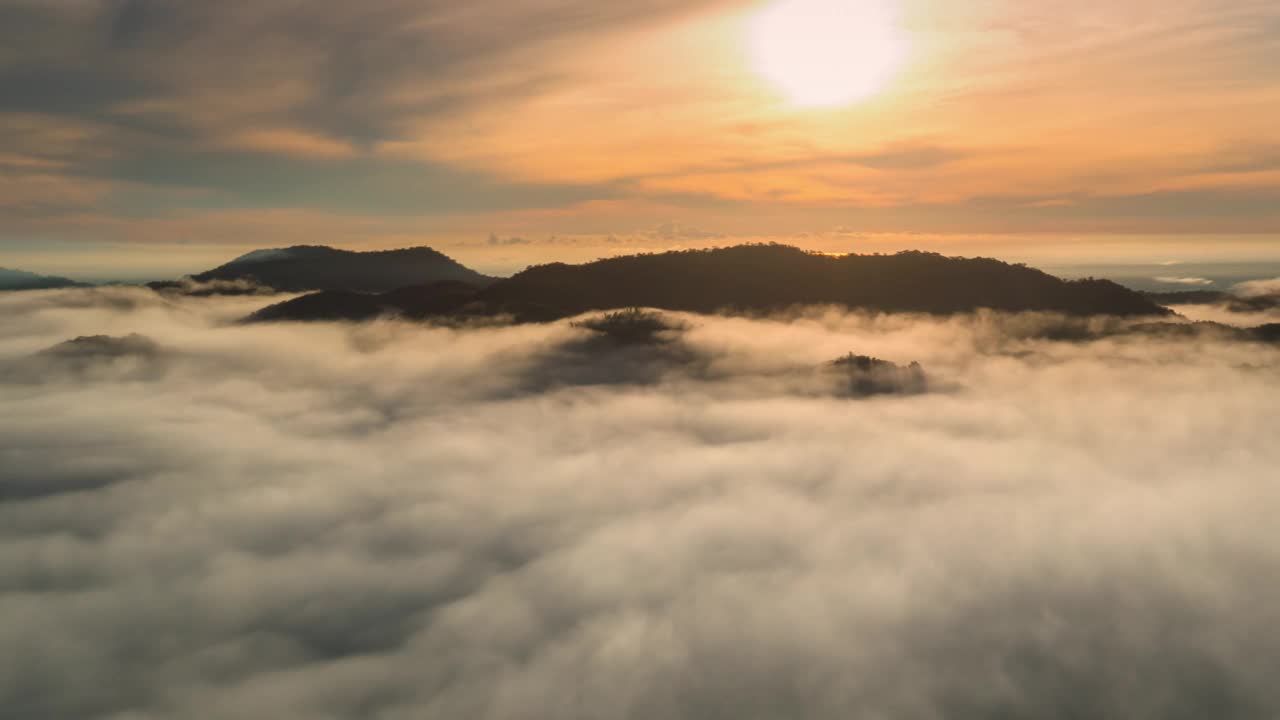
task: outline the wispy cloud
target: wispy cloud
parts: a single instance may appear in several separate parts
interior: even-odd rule
[[[1165,284],[1206,286],[1212,285],[1213,281],[1209,279],[1197,277],[1161,276],[1157,276],[1154,280]]]
[[[1239,284],[1234,287],[1234,291],[1245,297],[1254,297],[1270,295],[1280,295],[1280,278],[1271,278],[1244,282]]]

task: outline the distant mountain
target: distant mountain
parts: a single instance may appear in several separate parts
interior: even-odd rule
[[[1162,291],[1158,292],[1148,291],[1141,293],[1146,297],[1154,302],[1167,306],[1172,305],[1207,305],[1224,303],[1238,299],[1233,295],[1224,291],[1206,290],[1194,290],[1192,291]]]
[[[263,309],[252,320],[361,319],[388,312],[417,317],[449,315],[510,315],[518,321],[547,321],[592,311],[636,307],[709,313],[718,311],[767,312],[802,305],[830,304],[887,312],[958,313],[984,308],[1006,311],[1049,311],[1074,315],[1167,316],[1173,312],[1127,288],[1105,280],[1066,281],[1030,268],[989,259],[962,259],[921,252],[834,257],[810,253],[793,247],[770,244],[611,258],[582,265],[553,264],[538,266],[468,293],[454,287],[444,298],[439,287],[410,288],[372,298],[365,296],[313,295]]]
[[[353,252],[321,246],[296,246],[288,248],[254,251],[212,270],[191,277],[196,283],[210,283],[216,281],[250,281],[282,291],[322,290],[379,293],[403,287],[448,281],[461,282],[482,286],[491,283],[493,279],[465,267],[445,255],[427,247],[371,252]]]
[[[1271,323],[1249,328],[1236,327],[1219,323],[1202,321],[1190,323],[1155,322],[1138,324],[1123,328],[1096,333],[1092,339],[1117,336],[1141,336],[1179,339],[1206,338],[1247,342],[1280,343],[1280,323]]]
[[[485,290],[480,296],[491,305],[526,310],[538,308],[551,315],[568,316],[596,309],[638,306],[701,312],[724,310],[771,311],[798,305],[836,304],[854,308],[892,312],[956,313],[985,308],[1006,311],[1051,311],[1074,315],[1168,315],[1172,312],[1118,284],[1103,280],[1066,281],[1031,268],[983,258],[967,259],[914,251],[888,255],[826,256],[783,245],[769,244],[613,258],[576,266],[556,264],[533,267]]]
[[[1215,305],[1220,306],[1232,312],[1243,313],[1264,312],[1280,308],[1280,294],[1264,294],[1241,297],[1231,293],[1219,291],[1182,291],[1180,292],[1146,292],[1142,294],[1154,302],[1165,306],[1184,305]]]
[[[54,276],[45,276],[29,272],[4,268],[0,268],[0,291],[15,290],[50,289],[76,287],[87,287],[87,284],[78,282],[67,278]]]

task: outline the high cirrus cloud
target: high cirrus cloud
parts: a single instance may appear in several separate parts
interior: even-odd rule
[[[0,297],[0,363],[5,369],[78,335],[150,338],[82,343],[97,359],[0,381],[0,716],[8,717],[363,718],[1049,717],[1268,717],[1280,710],[1276,551],[1270,511],[1277,501],[1273,406],[1280,356],[1274,347],[1213,341],[1120,338],[1083,345],[1032,340],[1045,317],[983,315],[950,319],[860,316],[818,309],[778,320],[690,317],[681,345],[698,369],[674,362],[636,378],[549,372],[586,331],[567,326],[440,328],[405,324],[240,326],[231,322],[263,302],[252,297],[187,298],[110,288]],[[813,392],[821,364],[850,351],[924,365],[935,393],[856,400]]]

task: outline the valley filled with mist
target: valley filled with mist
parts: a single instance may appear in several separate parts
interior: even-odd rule
[[[1150,320],[1029,313],[883,314],[822,305],[748,315],[635,311],[609,319],[596,312],[547,323],[413,322],[390,315],[365,322],[243,323],[245,317],[282,298],[245,294],[203,296],[112,286],[0,294],[0,703],[7,717],[287,718],[1268,717],[1280,711],[1277,605],[1269,601],[1280,564],[1270,513],[1280,500],[1274,402],[1280,383],[1280,346],[1188,324],[1186,332],[1118,332]]]

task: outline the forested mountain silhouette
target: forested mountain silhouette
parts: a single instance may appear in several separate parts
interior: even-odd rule
[[[1035,269],[985,258],[957,258],[916,251],[887,255],[827,256],[779,244],[756,244],[709,250],[693,250],[612,258],[577,266],[560,263],[533,267],[485,290],[480,296],[491,305],[540,306],[557,315],[572,315],[592,310],[633,306],[699,312],[726,310],[771,311],[798,305],[834,304],[863,309],[898,312],[951,313],[986,308],[1007,311],[1054,311],[1076,315],[1167,315],[1171,312],[1135,292],[1108,280],[1066,281]]]
[[[1167,306],[1176,305],[1218,305],[1231,312],[1244,313],[1264,312],[1280,308],[1280,294],[1266,294],[1250,296],[1240,296],[1232,293],[1220,291],[1201,290],[1201,291],[1144,292],[1143,295],[1154,302]]]
[[[485,285],[495,280],[468,268],[428,246],[383,251],[363,252],[347,251],[324,246],[297,246],[288,248],[255,251],[212,270],[192,276],[193,280],[202,283],[217,281],[250,280],[278,290],[292,292],[314,290],[365,292],[386,292],[403,287],[449,281]]]
[[[1114,282],[1093,279],[1066,281],[1035,269],[985,258],[965,259],[914,251],[888,255],[826,256],[779,244],[757,244],[723,248],[625,256],[576,265],[557,263],[537,266],[468,293],[455,287],[445,298],[438,287],[407,288],[375,298],[331,294],[301,298],[264,309],[251,318],[257,320],[310,320],[366,318],[387,311],[421,318],[446,315],[510,315],[518,321],[548,321],[593,311],[635,307],[706,313],[723,311],[753,313],[776,311],[796,306],[830,304],[875,311],[949,314],[986,308],[1003,311],[1052,311],[1071,315],[1168,316],[1172,311]]]
[[[87,287],[87,284],[78,282],[64,277],[42,275],[25,271],[5,268],[0,268],[0,291],[17,290],[52,289],[74,287]]]
[[[1216,290],[1193,290],[1189,291],[1143,291],[1142,294],[1149,299],[1162,305],[1198,305],[1223,303],[1238,299],[1230,293]]]

